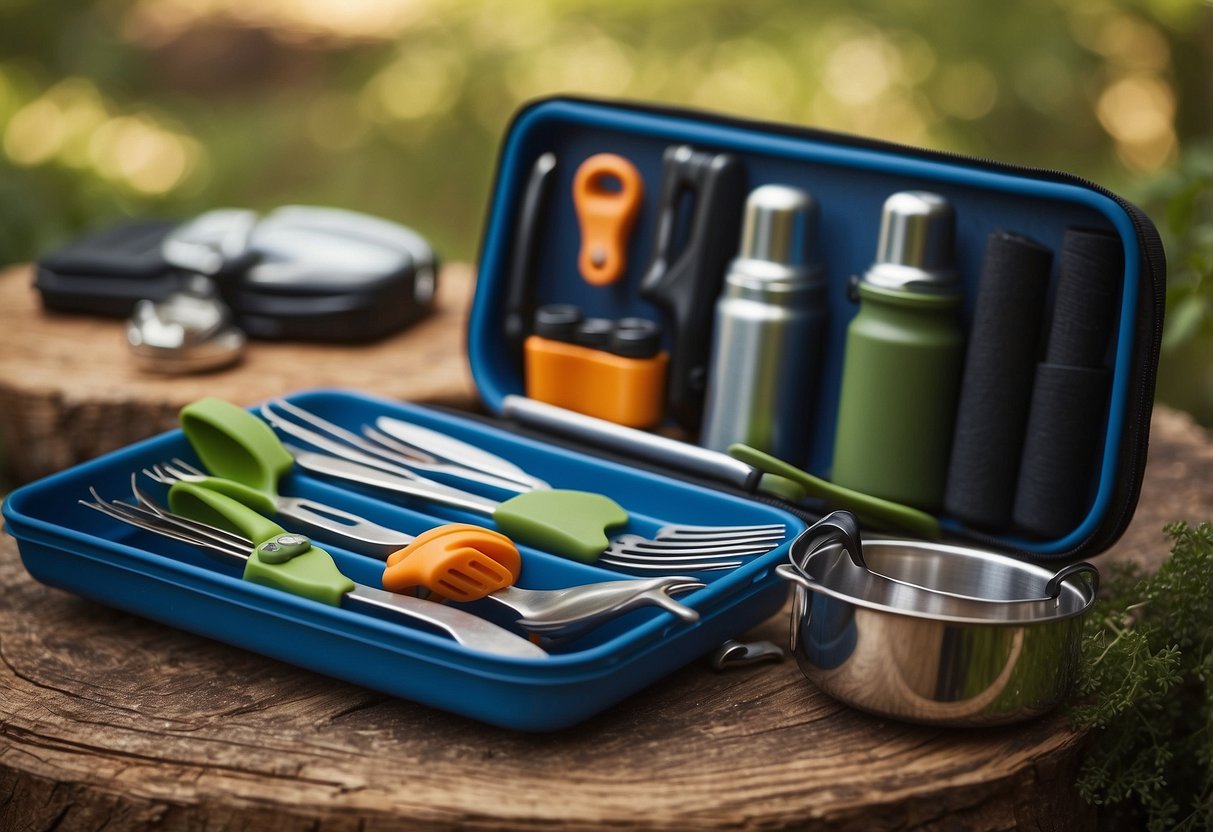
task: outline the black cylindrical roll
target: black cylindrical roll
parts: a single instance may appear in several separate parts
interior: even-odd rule
[[[1009,528],[1035,370],[1040,350],[1040,336],[1052,259],[1052,250],[1029,238],[1000,230],[990,234],[987,242],[965,362],[945,496],[945,511],[971,525],[1002,529]]]
[[[1037,369],[1013,513],[1014,525],[1028,532],[1047,537],[1058,537],[1073,531],[1086,513],[1092,497],[1092,476],[1103,441],[1103,426],[1108,398],[1109,372],[1101,368],[1069,367],[1043,363]]]
[[[1067,230],[1060,259],[1060,270],[1046,357],[1049,364],[1082,367],[1099,367],[1103,364],[1117,310],[1124,268],[1122,242],[1113,234],[1098,229],[1072,228]]]
[[[1103,367],[1115,322],[1124,268],[1122,244],[1114,234],[1097,229],[1071,228],[1065,233],[1045,363],[1038,366],[1012,519],[1020,529],[1051,538],[1072,532],[1088,509],[1102,442],[1109,394],[1108,372]]]

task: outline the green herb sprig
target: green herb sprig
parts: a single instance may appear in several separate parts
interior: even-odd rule
[[[1155,830],[1213,830],[1213,652],[1213,524],[1205,522],[1194,528],[1184,523],[1169,524],[1165,530],[1172,540],[1172,555],[1152,576],[1131,565],[1114,566],[1105,577],[1105,590],[1089,615],[1084,636],[1082,673],[1076,687],[1077,701],[1070,712],[1072,726],[1093,731],[1077,784],[1086,801],[1101,806],[1109,821],[1114,819]]]

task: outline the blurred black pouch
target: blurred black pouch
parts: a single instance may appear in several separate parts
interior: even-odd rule
[[[165,261],[161,253],[161,243],[178,224],[172,221],[144,220],[121,224],[80,238],[45,256],[37,264],[34,283],[46,308],[64,312],[75,312],[117,317],[129,316],[138,301],[144,299],[162,300],[182,285],[182,275]]]
[[[347,210],[288,205],[261,217],[252,211],[233,209],[212,210],[190,221],[136,220],[106,228],[75,240],[38,261],[34,284],[48,310],[118,317],[130,316],[139,300],[163,301],[200,273],[211,279],[232,311],[235,323],[253,338],[359,343],[379,339],[416,321],[431,309],[436,288],[437,258],[423,237],[395,223]]]

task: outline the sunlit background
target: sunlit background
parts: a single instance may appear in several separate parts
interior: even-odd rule
[[[665,102],[807,125],[1077,173],[1142,202],[1166,233],[1172,278],[1164,388],[1179,402],[1213,425],[1213,151],[1213,5],[1203,0],[1021,0],[1011,3],[844,0],[753,2],[684,0],[178,0],[1,0],[0,5],[0,263],[28,260],[73,233],[129,215],[185,215],[216,206],[268,208],[291,201],[348,207],[402,221],[429,236],[447,260],[474,260],[497,146],[511,114],[527,99],[560,92]]]

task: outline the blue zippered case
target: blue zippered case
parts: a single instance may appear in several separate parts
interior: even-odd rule
[[[560,98],[537,102],[520,111],[504,138],[485,227],[468,339],[472,375],[489,409],[500,413],[505,397],[526,389],[509,317],[523,304],[574,303],[600,318],[662,317],[638,292],[654,248],[663,157],[674,145],[736,156],[744,168],[746,190],[773,182],[810,190],[821,207],[818,236],[825,246],[828,322],[808,457],[792,461],[817,474],[828,475],[845,329],[856,308],[850,297],[851,277],[870,265],[882,199],[898,189],[930,189],[956,205],[956,255],[967,298],[962,317],[970,320],[982,245],[992,228],[1012,228],[1056,249],[1070,226],[1096,227],[1114,233],[1123,243],[1125,266],[1108,366],[1112,395],[1095,431],[1101,448],[1086,515],[1067,534],[1031,539],[1012,529],[976,529],[945,515],[939,518],[951,535],[1026,557],[1065,560],[1091,556],[1112,545],[1133,515],[1144,465],[1162,316],[1165,268],[1156,232],[1137,208],[1093,184],[1062,174],[1017,168],[815,131],[665,108]],[[690,625],[654,608],[636,610],[552,650],[549,659],[506,659],[471,651],[438,633],[324,605],[252,584],[190,547],[126,527],[78,504],[94,486],[102,496],[127,498],[131,473],[176,456],[198,463],[180,431],[150,439],[16,490],[2,506],[7,529],[18,540],[24,564],[36,579],[94,600],[371,688],[502,726],[531,732],[564,728],[601,711],[776,613],[787,596],[773,568],[787,557],[789,542],[823,509],[815,504],[796,505],[654,467],[652,459],[616,456],[559,442],[517,426],[340,391],[310,391],[290,400],[352,430],[382,414],[395,416],[478,445],[561,487],[597,491],[618,501],[633,518],[623,531],[647,534],[668,523],[715,525],[784,523],[786,543],[732,571],[700,573],[707,587],[681,599],[702,616]],[[603,288],[578,277],[579,231],[571,194],[575,170],[586,158],[608,152],[628,157],[646,184],[620,282]],[[465,512],[432,508],[294,470],[282,481],[282,493],[319,500],[413,535],[444,522],[486,522]],[[615,569],[578,563],[523,546],[523,588],[553,588],[621,577]],[[349,578],[377,587],[383,563],[319,539]],[[527,209],[528,181],[545,153],[556,159],[546,199]],[[531,253],[519,250],[524,236],[541,240]],[[521,263],[527,282],[520,296],[516,279]]]
[[[1088,508],[1064,533],[1028,536],[1013,528],[976,527],[941,512],[939,520],[948,535],[1031,559],[1067,561],[1090,557],[1108,548],[1125,531],[1136,506],[1145,462],[1165,302],[1165,259],[1158,233],[1147,216],[1133,204],[1094,183],[1069,174],[969,158],[810,129],[742,120],[677,109],[556,97],[536,102],[516,115],[503,144],[484,235],[476,295],[469,326],[469,356],[478,389],[489,407],[500,413],[505,397],[525,390],[521,363],[508,348],[507,310],[513,310],[520,228],[528,181],[539,157],[552,153],[556,160],[550,191],[536,222],[541,243],[528,274],[531,305],[574,303],[591,316],[661,318],[661,311],[641,296],[660,219],[655,205],[665,151],[677,146],[735,156],[745,169],[745,192],[766,184],[785,184],[808,191],[819,205],[816,233],[827,283],[827,322],[816,399],[805,421],[809,436],[807,457],[789,461],[817,475],[829,478],[847,328],[858,308],[853,295],[854,278],[870,268],[877,243],[882,202],[898,190],[929,190],[946,198],[955,208],[955,266],[963,284],[962,327],[971,327],[988,234],[1001,228],[1031,238],[1054,252],[1050,294],[1055,294],[1062,244],[1069,228],[1095,229],[1113,235],[1123,247],[1123,272],[1106,276],[1118,294],[1111,338],[1102,368],[1109,380],[1108,400],[1088,428],[1098,445],[1089,483],[1080,483]],[[606,152],[624,155],[640,173],[647,191],[629,243],[629,264],[623,279],[608,287],[593,286],[578,276],[579,233],[572,193],[576,169],[587,157]],[[718,230],[736,240],[737,229]]]

